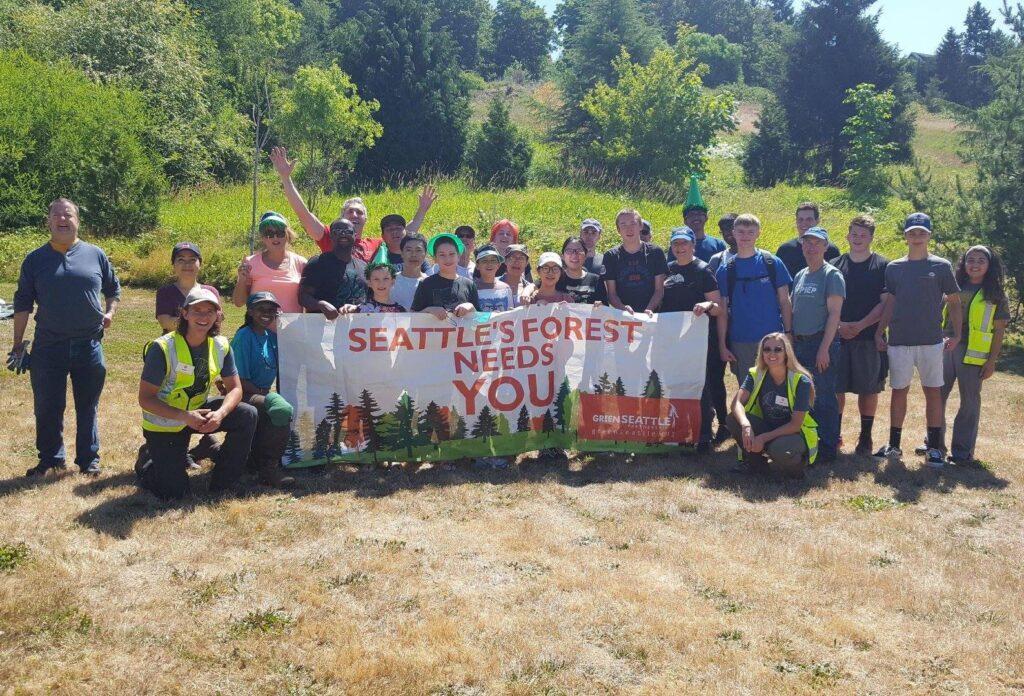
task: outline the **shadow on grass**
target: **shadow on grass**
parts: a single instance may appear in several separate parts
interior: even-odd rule
[[[478,468],[463,463],[450,470],[424,466],[415,471],[398,466],[339,466],[293,470],[297,483],[284,493],[297,497],[343,492],[362,498],[383,498],[399,492],[466,485],[532,482],[578,487],[611,483],[644,483],[650,481],[689,478],[712,490],[729,492],[749,502],[766,503],[782,499],[798,499],[817,489],[827,489],[833,481],[854,481],[870,476],[876,483],[891,488],[895,501],[913,503],[927,491],[947,493],[959,488],[999,490],[1010,484],[987,469],[948,466],[941,472],[893,461],[880,464],[869,457],[842,455],[836,463],[811,467],[802,481],[734,473],[735,450],[732,446],[703,457],[684,454],[640,455],[633,457],[620,454],[582,453],[575,459],[540,459],[529,455],[505,469]],[[126,496],[107,500],[79,515],[75,521],[98,532],[122,539],[130,537],[137,522],[160,516],[170,510],[190,510],[232,499],[208,494],[209,470],[190,476],[192,494],[179,503],[162,501],[140,489]],[[134,473],[122,473],[76,485],[74,494],[90,498],[112,488],[135,485]],[[240,485],[236,498],[243,499],[266,495],[280,496],[282,491],[246,481]]]
[[[1009,342],[1004,344],[1003,348],[998,361],[998,371],[1018,376],[1024,376],[1024,346]]]

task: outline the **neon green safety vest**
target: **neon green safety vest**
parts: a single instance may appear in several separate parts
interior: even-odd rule
[[[963,362],[965,364],[982,366],[986,363],[991,351],[994,332],[994,317],[996,308],[995,304],[985,301],[983,291],[979,289],[975,294],[970,304],[968,314],[968,332],[965,356]],[[948,306],[943,306],[943,327],[948,326]]]
[[[818,449],[817,421],[807,411],[801,425],[801,431],[808,449],[809,463],[813,464],[816,460]],[[747,413],[763,419],[763,412],[757,400],[761,388],[768,373],[764,372],[758,372],[755,368],[751,368],[749,372],[754,382],[754,387],[744,407]],[[795,401],[796,390],[802,374],[790,371],[787,375],[787,395],[790,408],[792,411]],[[739,457],[743,454],[738,450]]]
[[[185,391],[193,386],[195,380],[194,367],[189,347],[181,333],[175,332],[164,335],[154,341],[164,352],[167,368],[164,381],[157,394],[157,398],[173,407],[187,411],[199,408],[207,401],[208,391],[195,395],[190,400]],[[225,358],[230,349],[229,343],[225,337],[218,336],[207,339],[209,374],[209,386],[214,384],[223,367]],[[143,428],[148,431],[163,432],[179,432],[185,428],[185,423],[143,411]]]

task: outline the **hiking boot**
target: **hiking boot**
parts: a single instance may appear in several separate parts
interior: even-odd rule
[[[902,450],[887,444],[872,455],[876,460],[887,460],[894,461],[901,460],[903,455]]]
[[[941,450],[934,448],[927,449],[927,457],[925,464],[928,468],[937,469],[942,469],[945,464],[945,458]]]
[[[872,454],[873,446],[872,440],[870,436],[860,436],[855,449],[855,454],[861,456],[869,456]]]
[[[188,452],[195,464],[205,459],[209,459],[215,462],[220,453],[220,444],[208,434],[204,434],[197,445]]]
[[[283,488],[291,486],[295,483],[294,477],[287,475],[282,469],[277,461],[271,461],[266,463],[260,469],[258,473],[258,479],[261,484],[276,488]]]
[[[52,470],[56,473],[63,473],[67,468],[64,463],[49,465],[44,464],[40,462],[38,465],[26,471],[26,477],[41,477],[45,475],[47,471]]]

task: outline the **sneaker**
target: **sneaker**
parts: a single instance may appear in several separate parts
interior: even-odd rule
[[[40,477],[45,475],[47,471],[52,470],[56,473],[61,473],[66,471],[67,466],[63,463],[51,465],[47,465],[40,463],[34,467],[26,471],[26,477]]]
[[[903,454],[901,449],[893,447],[888,443],[872,455],[875,459],[882,460],[899,460],[902,458]]]
[[[728,429],[725,425],[720,425],[717,430],[712,442],[715,446],[723,443],[727,441],[731,436],[731,435]]]
[[[942,452],[935,448],[927,449],[927,458],[925,464],[928,468],[937,469],[942,469],[945,464],[945,458]]]
[[[84,466],[80,466],[80,472],[84,475],[96,477],[101,473],[101,468],[98,460],[93,460]]]
[[[855,455],[866,456],[872,455],[873,445],[871,438],[862,436],[858,440],[855,450]]]
[[[919,446],[915,447],[914,452],[917,455],[924,455],[928,454],[929,448],[926,441]]]

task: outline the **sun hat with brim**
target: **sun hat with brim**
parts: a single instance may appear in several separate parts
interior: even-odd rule
[[[261,217],[259,224],[259,229],[262,229],[267,226],[272,226],[276,227],[287,228],[288,224],[286,219],[278,213],[273,211],[269,211]]]
[[[681,226],[673,229],[670,238],[670,244],[678,240],[688,241],[695,244],[695,235],[692,229],[687,226]]]
[[[542,253],[537,263],[539,269],[548,264],[556,264],[559,268],[563,268],[563,262],[561,258],[557,253],[551,251]]]
[[[505,256],[506,261],[510,255],[514,253],[521,253],[529,260],[529,253],[526,245],[520,244],[511,244],[506,247]]]
[[[183,306],[188,307],[203,302],[209,302],[220,308],[221,306],[219,299],[212,291],[201,286],[196,286],[189,292],[184,301]]]
[[[174,245],[172,249],[172,256],[171,260],[173,264],[179,254],[184,251],[189,251],[195,254],[198,259],[202,262],[202,257],[199,246],[192,242],[184,241],[186,242],[180,242]]]
[[[445,232],[437,235],[430,239],[428,243],[427,250],[430,255],[433,256],[436,245],[439,241],[446,239],[450,240],[454,243],[459,254],[464,253],[465,248],[463,242],[458,237],[453,234]]]
[[[488,259],[495,259],[499,264],[504,263],[505,259],[492,245],[486,245],[476,250],[475,255],[475,260],[478,264],[482,261]]]
[[[252,293],[247,299],[246,306],[250,308],[259,303],[264,302],[268,302],[280,307],[280,304],[276,297],[272,292],[266,291],[259,291],[261,292]]]
[[[827,232],[823,227],[815,226],[806,230],[801,236],[804,237],[813,237],[825,241],[827,244],[829,241],[829,236]]]

